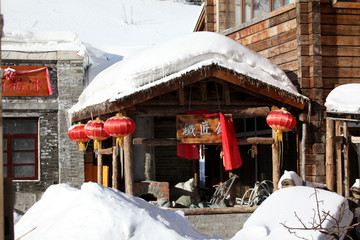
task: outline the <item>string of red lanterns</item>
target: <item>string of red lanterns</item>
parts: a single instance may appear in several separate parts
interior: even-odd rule
[[[85,125],[81,123],[77,125],[71,126],[68,131],[68,135],[70,139],[79,143],[79,150],[84,152],[85,148],[85,143],[91,140],[94,140],[94,150],[100,149],[100,141],[107,139],[111,136],[116,138],[116,146],[123,147],[123,138],[133,133],[135,129],[135,122],[130,118],[117,114],[117,115],[106,120],[105,122],[99,118],[90,121]]]

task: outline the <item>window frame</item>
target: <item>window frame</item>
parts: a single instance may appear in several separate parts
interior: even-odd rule
[[[246,0],[240,0],[241,4],[240,5],[240,10],[241,14],[240,19],[240,24],[244,24],[252,21],[256,18],[260,18],[258,17],[254,17],[254,0],[249,0],[251,1],[250,12],[251,13],[250,20],[246,21],[245,17],[245,10]],[[284,6],[285,0],[280,0],[281,4],[280,8],[276,9],[274,9],[274,0],[268,0],[269,2],[269,12],[264,15],[270,14],[275,11],[277,11],[282,8],[292,4],[294,3],[294,1]],[[228,3],[226,7],[227,25],[228,25],[227,28],[231,28],[236,27],[236,24],[235,25],[235,26],[229,26],[229,9],[230,5]],[[236,23],[236,20],[235,18],[234,21]],[[235,17],[236,17],[235,13],[234,16]]]
[[[39,119],[35,117],[25,118],[19,117],[14,118],[4,118],[4,120],[35,120],[36,129],[34,133],[10,133],[9,130],[3,133],[3,138],[6,139],[6,149],[4,145],[3,152],[3,157],[6,152],[6,164],[4,160],[4,166],[6,169],[7,178],[11,178],[12,180],[17,181],[39,180],[39,123]],[[14,164],[13,162],[12,155],[13,152],[34,152],[34,163],[18,163]],[[34,177],[14,177],[12,171],[14,166],[34,166]],[[21,149],[15,150],[13,146],[13,139],[26,139],[24,138],[30,139],[34,139],[34,150],[26,150]],[[9,126],[5,126],[5,121],[3,121],[3,128],[7,127]]]

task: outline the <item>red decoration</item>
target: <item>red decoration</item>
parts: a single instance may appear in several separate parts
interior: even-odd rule
[[[2,81],[3,90],[2,88],[3,96],[47,96],[53,94],[52,87],[50,81],[49,72],[47,67],[29,66],[16,66],[8,67],[2,66],[3,72],[3,79],[7,81]]]
[[[123,146],[123,137],[124,137],[133,133],[135,129],[135,125],[134,121],[130,118],[120,115],[122,114],[118,114],[115,116],[110,118],[104,123],[104,127],[106,132],[113,137],[116,137],[116,146],[124,147]]]
[[[267,123],[272,129],[276,130],[276,138],[280,141],[282,141],[282,132],[287,132],[293,130],[296,125],[296,121],[295,117],[284,108],[278,110],[274,110],[270,112],[266,119]]]
[[[86,126],[80,122],[76,125],[74,125],[70,127],[68,131],[68,135],[71,140],[79,143],[79,150],[81,151],[85,151],[86,149],[85,142],[87,142],[91,139],[85,134],[84,126]]]
[[[104,126],[104,120],[103,122],[100,118],[96,118],[96,120],[89,121],[84,127],[86,135],[90,138],[94,140],[94,150],[96,150],[100,148],[100,141],[108,138],[111,136],[105,131]]]

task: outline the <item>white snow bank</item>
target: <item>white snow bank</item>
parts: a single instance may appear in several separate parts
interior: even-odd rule
[[[360,179],[356,179],[354,185],[353,183],[352,187],[359,188],[360,190]]]
[[[139,198],[131,196],[116,190],[104,187],[95,183],[84,183],[80,190],[76,189],[64,184],[53,185],[48,188],[40,200],[31,207],[15,226],[15,237],[24,240],[28,239],[61,240],[65,239],[84,240],[114,239],[119,240],[124,239],[155,239],[159,240],[204,239],[219,239],[198,232],[191,227],[187,219],[179,213],[163,210]]]
[[[353,213],[348,209],[348,205],[345,198],[333,192],[321,189],[316,189],[316,194],[315,196],[315,189],[311,187],[299,186],[295,186],[278,190],[268,197],[255,211],[244,224],[243,229],[238,232],[231,240],[274,240],[285,239],[290,240],[305,239],[324,240],[328,238],[317,230],[293,230],[296,234],[290,234],[287,228],[282,225],[293,228],[304,228],[299,219],[309,228],[313,227],[312,222],[319,223],[319,219],[317,213],[317,209],[323,216],[325,212],[336,219],[339,219],[339,213],[343,213],[339,223],[339,227],[346,227],[351,224],[353,217]],[[328,216],[322,224],[322,228],[329,228],[335,231],[334,220]],[[319,210],[316,206],[316,195],[317,195],[319,206]],[[341,240],[345,235],[341,234]],[[294,215],[297,214],[298,218]]]
[[[66,50],[71,51],[82,51],[86,52],[86,49],[76,33],[70,32],[54,32],[56,31],[48,32],[37,32],[37,33],[25,31],[14,31],[8,33],[1,39],[2,43],[2,50],[12,50],[29,52]]]
[[[249,49],[237,42],[229,38],[219,34],[210,32],[196,32],[178,37],[148,49],[139,54],[115,64],[98,74],[93,81],[82,93],[77,104],[70,109],[69,113],[71,114],[89,106],[109,101],[111,102],[133,93],[170,80],[183,74],[212,64],[216,64],[244,75],[248,76],[295,95],[301,96],[283,71],[269,60],[257,53]]]
[[[295,186],[308,186],[313,187],[326,188],[326,186],[325,184],[313,182],[305,181],[295,172],[293,171],[289,171],[285,170],[283,175],[280,177],[278,185],[278,188],[283,188],[282,183],[282,181],[286,179],[293,180]]]
[[[353,84],[345,84],[337,87],[330,92],[326,99],[325,105],[327,113],[328,112],[342,113],[359,114],[360,112],[360,99],[359,95],[360,89],[360,84],[356,83],[351,83]]]

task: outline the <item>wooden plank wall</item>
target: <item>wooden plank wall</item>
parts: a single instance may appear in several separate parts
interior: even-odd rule
[[[290,77],[292,81],[297,82],[297,72],[298,66],[297,59],[296,20],[296,12],[295,5],[292,4],[272,13],[269,18],[255,22],[255,23],[242,28],[227,35],[229,37],[237,41],[264,56],[280,66]]]
[[[331,90],[336,86],[349,83],[360,83],[360,9],[342,8],[334,8],[332,5],[330,0],[321,0],[321,32],[322,36],[321,40],[323,60],[323,74],[324,100]]]

